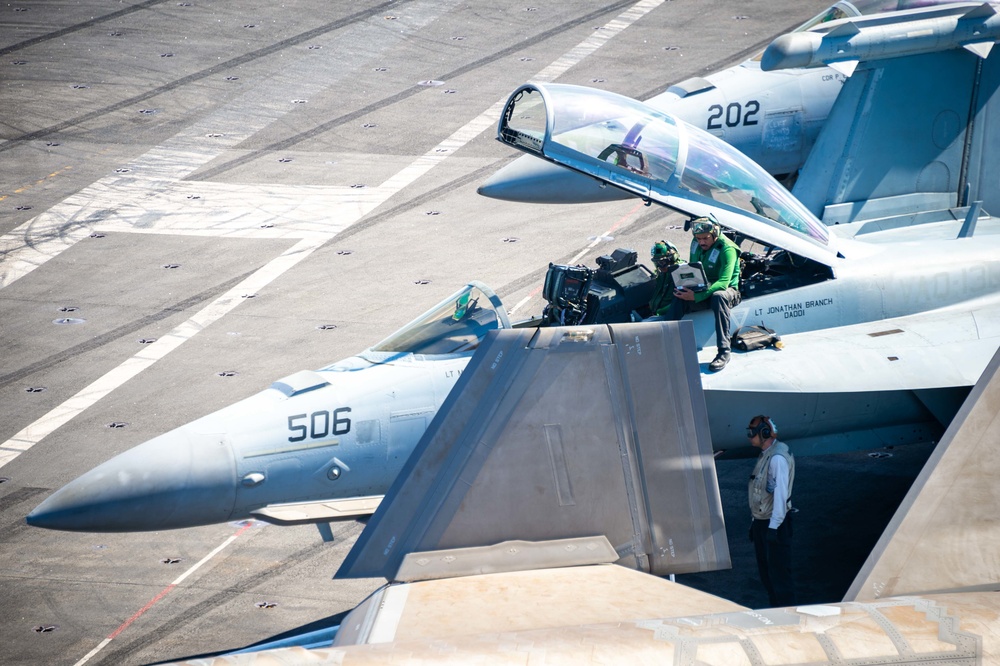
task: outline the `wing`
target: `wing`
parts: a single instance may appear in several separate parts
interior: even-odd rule
[[[431,580],[384,587],[356,608],[342,626],[335,645],[445,639],[480,634],[500,634],[507,632],[567,628],[572,626],[636,621],[645,618],[741,611],[744,607],[716,596],[616,565],[594,565],[496,573]]]
[[[427,577],[422,571],[438,569],[434,577],[537,567],[553,562],[550,551],[514,548],[508,556],[468,570],[469,555],[450,560],[415,553],[483,547],[511,540],[560,543],[566,539],[604,535],[613,544],[614,562],[661,575],[729,567],[729,556],[705,409],[694,354],[694,339],[689,321],[496,331],[487,336],[341,567],[337,577],[382,577],[396,581]],[[427,563],[415,567],[408,556]]]
[[[705,376],[702,383],[707,391],[838,393],[933,389],[973,385],[987,366],[1000,341],[1000,293],[974,301],[902,317],[792,334],[782,336],[783,347],[780,351],[768,349],[745,353],[723,373]]]

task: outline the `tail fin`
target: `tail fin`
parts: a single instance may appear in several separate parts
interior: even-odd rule
[[[661,575],[730,567],[730,560],[691,323],[685,321],[496,331],[487,336],[341,567],[336,577],[383,577],[396,581],[586,563],[581,554]],[[612,547],[600,549],[604,536]]]
[[[1000,50],[988,48],[1000,37],[1000,17],[989,3],[970,10],[968,5],[899,12],[870,18],[849,19],[852,29],[830,24],[821,32],[794,33],[777,38],[764,54],[763,66],[770,69],[818,64],[856,67],[842,90],[792,192],[828,225],[964,206],[980,200],[987,211],[1000,212],[1000,153],[996,149],[1000,142]]]

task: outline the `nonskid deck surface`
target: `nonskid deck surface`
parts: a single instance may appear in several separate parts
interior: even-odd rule
[[[588,263],[619,246],[645,250],[660,237],[687,244],[678,216],[634,202],[538,208],[480,198],[475,187],[515,156],[493,139],[499,104],[514,87],[533,78],[600,86],[641,99],[662,91],[669,84],[743,60],[771,37],[814,15],[826,2],[753,4],[735,2],[589,3],[470,5],[454,2],[306,3],[163,1],[67,4],[24,0],[0,12],[0,380],[0,590],[0,662],[144,664],[245,645],[332,617],[358,603],[379,581],[330,581],[361,524],[337,526],[333,545],[322,543],[315,528],[231,524],[161,533],[88,535],[28,528],[23,517],[49,493],[119,452],[249,395],[298,370],[320,366],[368,347],[473,277],[493,286],[516,317],[541,310],[541,282],[547,263]],[[799,462],[796,556],[804,601],[838,600],[928,451],[914,449],[876,460],[860,452]],[[734,571],[689,578],[691,583],[755,608],[766,604],[749,547],[740,537],[748,461],[729,461],[719,467],[734,560]],[[837,524],[825,506],[847,494],[871,525]]]

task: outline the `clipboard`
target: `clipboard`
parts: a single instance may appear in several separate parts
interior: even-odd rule
[[[681,264],[672,269],[671,276],[676,289],[680,289],[685,288],[697,292],[706,290],[708,286],[706,276],[701,263],[697,262]]]

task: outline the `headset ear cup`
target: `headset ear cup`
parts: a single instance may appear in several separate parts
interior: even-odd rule
[[[761,414],[753,418],[758,421],[757,425],[752,428],[752,437],[760,436],[762,440],[767,440],[773,435],[773,427],[769,417]]]
[[[772,436],[773,432],[773,427],[771,424],[770,418],[762,415],[761,417],[760,426],[759,432],[762,440],[767,440]]]

